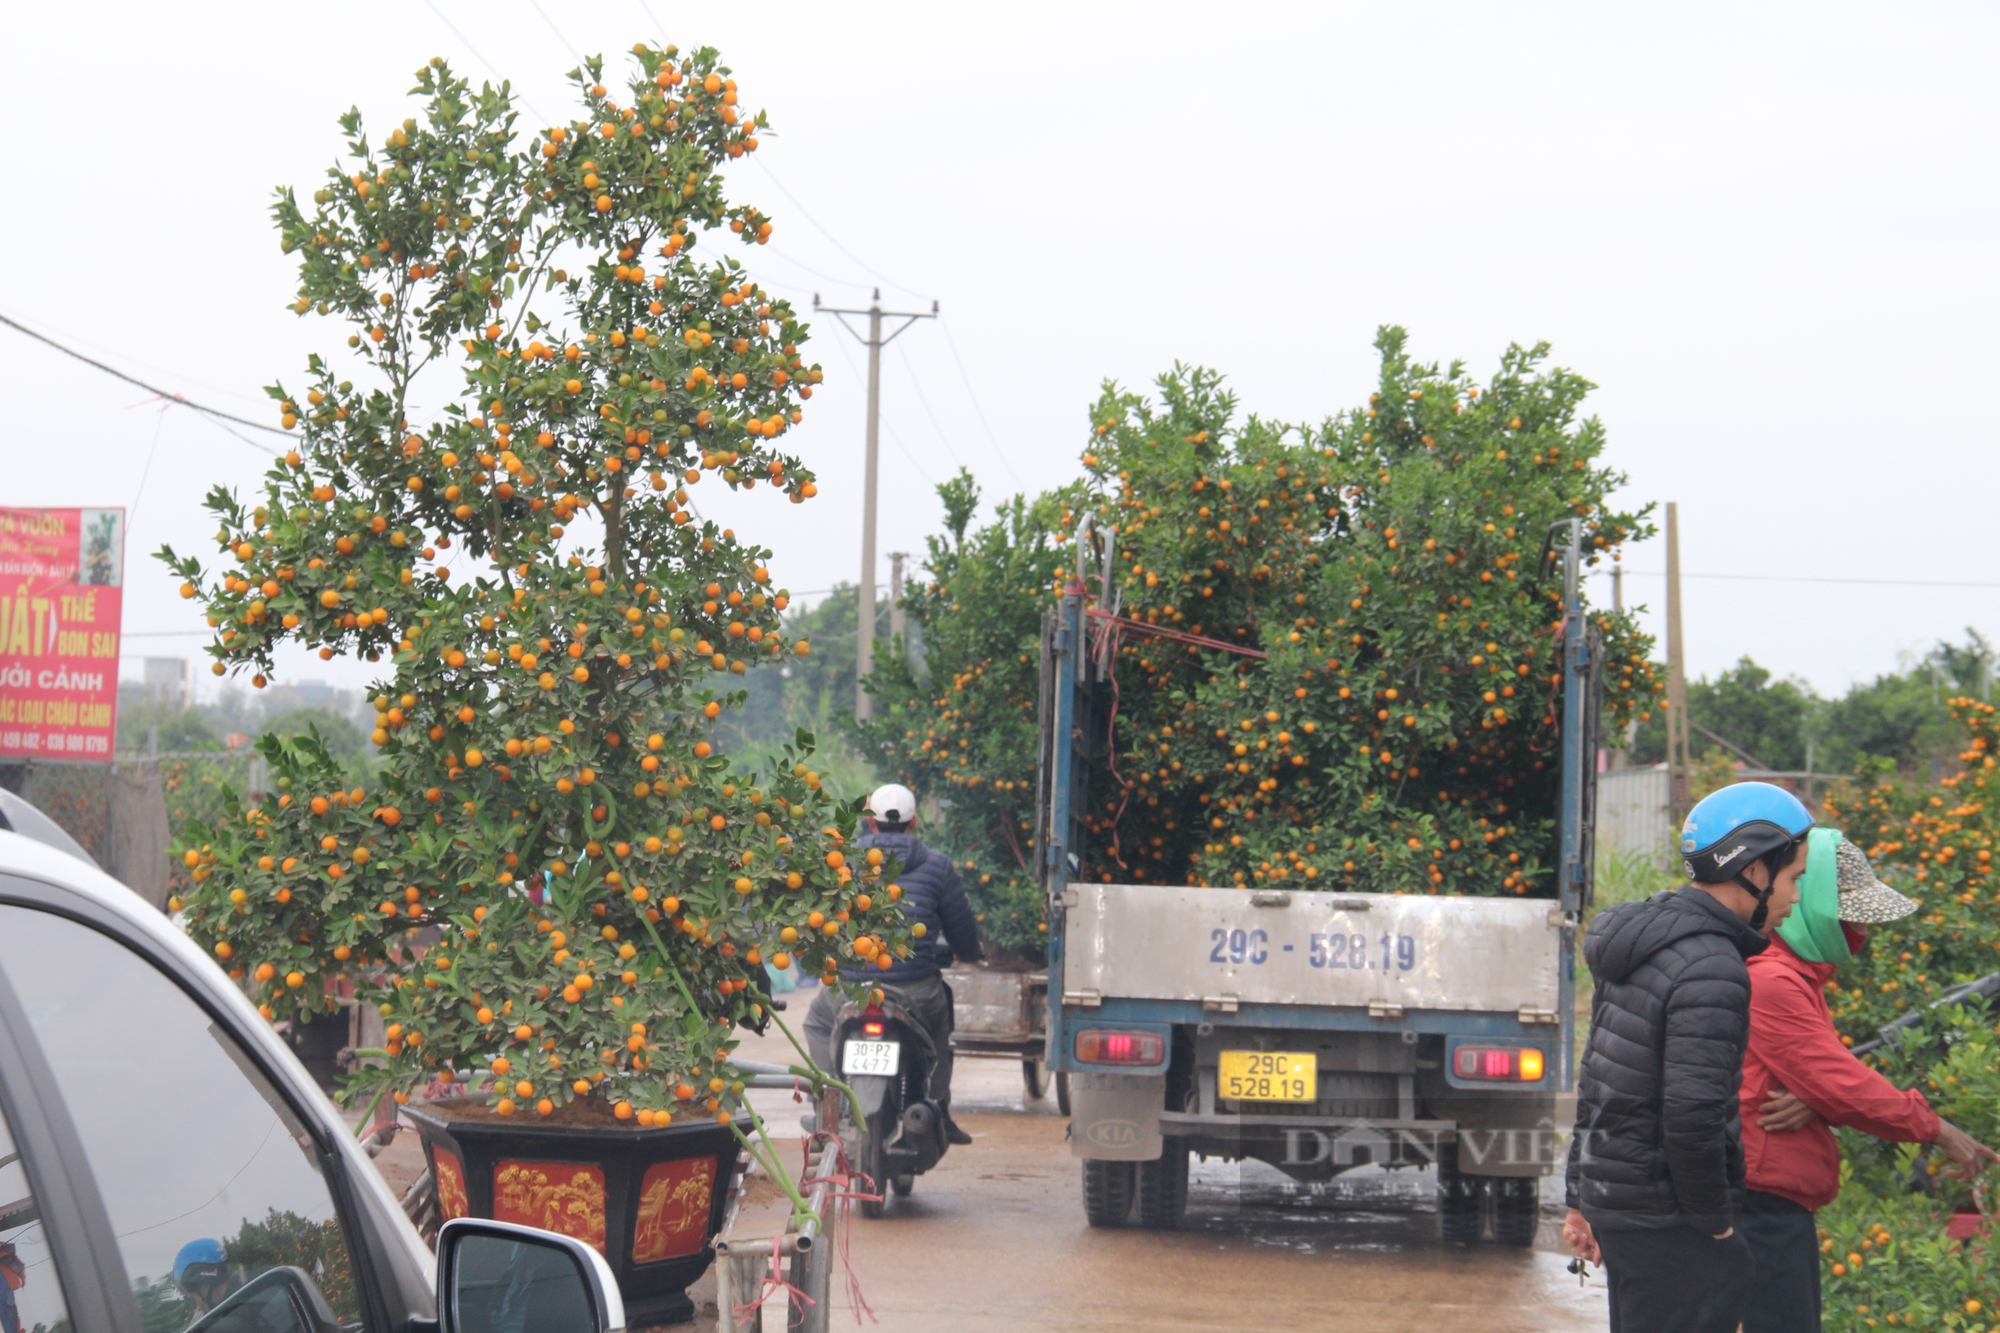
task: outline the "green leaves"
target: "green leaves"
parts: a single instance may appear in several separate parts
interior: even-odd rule
[[[790,648],[763,548],[693,516],[688,489],[710,472],[738,490],[762,484],[800,503],[816,491],[810,471],[778,449],[820,373],[802,357],[805,325],[733,263],[693,259],[706,220],[735,220],[749,245],[770,235],[758,210],[727,202],[721,166],[755,146],[713,50],[682,58],[642,49],[628,107],[614,103],[591,62],[578,121],[517,137],[508,87],[473,89],[437,60],[416,75],[422,110],[371,141],[357,111],[340,120],[348,145],[307,212],[288,190],[272,206],[281,244],[299,257],[298,309],[348,320],[362,387],[316,356],[301,387],[270,390],[298,446],[267,473],[260,504],[212,492],[222,559],[212,566],[162,550],[214,624],[216,668],[270,672],[286,644],[380,663],[372,741],[383,762],[379,790],[356,790],[317,736],[261,741],[274,789],[179,829],[189,933],[239,974],[271,1017],[331,1004],[330,984],[350,983],[390,1024],[383,1076],[405,1092],[451,1071],[485,1080],[504,1058],[518,1073],[492,1083],[495,1100],[527,1081],[522,1111],[588,1094],[646,1109],[692,1109],[679,1086],[726,1068],[733,1025],[767,1021],[763,960],[788,949],[817,973],[908,946],[879,870],[829,860],[854,827],[808,771],[746,776],[714,752],[712,707],[738,707],[733,677]],[[459,396],[434,414],[414,406],[413,380],[439,362],[462,377]]]
[[[961,482],[943,489],[951,537],[930,542],[930,576],[905,599],[926,646],[930,677],[919,683],[890,663],[872,682],[883,709],[866,734],[883,758],[920,791],[947,797],[945,842],[973,866],[988,929],[1012,949],[1039,952],[1041,915],[1028,866],[1040,625],[1074,559],[1069,539],[1083,513],[1118,533],[1111,586],[1125,622],[1109,645],[1117,665],[1113,751],[1092,775],[1088,876],[1125,881],[1512,893],[1547,891],[1541,868],[1553,855],[1555,619],[1532,568],[1550,524],[1582,515],[1590,563],[1648,531],[1643,514],[1615,513],[1604,502],[1621,478],[1601,465],[1602,427],[1577,415],[1588,382],[1541,365],[1547,349],[1510,348],[1492,385],[1410,361],[1401,330],[1383,330],[1381,379],[1369,402],[1312,426],[1245,416],[1216,371],[1177,365],[1146,396],[1108,384],[1090,411],[1083,484],[1002,505],[988,526],[967,532],[977,493]],[[1651,705],[1654,683],[1631,621],[1597,612],[1617,661],[1635,660],[1635,686],[1610,704],[1613,722]]]
[[[1885,1025],[1915,1014],[1919,1021],[1864,1059],[1899,1088],[1915,1087],[1946,1118],[1983,1143],[2000,1137],[2000,1058],[1989,1005],[1931,1009],[1949,988],[2000,967],[2000,926],[1995,917],[1991,862],[1996,835],[1992,757],[2000,740],[1992,705],[1959,697],[1950,706],[1966,737],[1961,772],[1936,785],[1899,782],[1886,773],[1836,787],[1823,803],[1820,817],[1866,851],[1879,877],[1921,903],[1916,914],[1870,927],[1868,941],[1838,972],[1825,994],[1835,1022],[1850,1045],[1872,1040]],[[1888,1326],[1990,1328],[1993,1323],[1993,1272],[1988,1245],[1949,1240],[1943,1231],[1953,1208],[1976,1206],[1979,1197],[1946,1176],[1935,1148],[1889,1145],[1852,1131],[1842,1131],[1843,1187],[1841,1198],[1818,1215],[1826,1241],[1826,1326],[1847,1333]]]

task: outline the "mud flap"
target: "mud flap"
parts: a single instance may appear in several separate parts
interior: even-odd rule
[[[1451,1112],[1457,1123],[1457,1166],[1464,1175],[1515,1178],[1545,1176],[1556,1170],[1558,1128],[1552,1115],[1553,1098],[1525,1097],[1506,1099],[1497,1097],[1481,1103],[1455,1105]]]
[[[1079,1072],[1070,1077],[1071,1123],[1070,1148],[1072,1156],[1104,1161],[1150,1161],[1159,1158],[1164,1147],[1158,1117],[1164,1106],[1166,1080],[1156,1075],[1091,1072]]]
[[[891,1076],[867,1075],[849,1075],[846,1080],[853,1091],[855,1101],[863,1115],[872,1121],[887,1103],[892,1087],[897,1080]]]

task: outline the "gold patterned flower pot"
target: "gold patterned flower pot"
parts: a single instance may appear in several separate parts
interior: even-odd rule
[[[739,1145],[731,1129],[703,1119],[651,1129],[588,1116],[582,1103],[561,1123],[496,1115],[478,1097],[405,1106],[402,1113],[416,1123],[435,1180],[442,1219],[472,1216],[535,1226],[572,1236],[598,1248],[617,1276],[631,1328],[692,1320],[694,1306],[684,1292],[712,1263],[714,1241],[738,1165]]]

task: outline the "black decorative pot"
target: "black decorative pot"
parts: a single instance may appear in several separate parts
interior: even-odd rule
[[[594,1245],[610,1263],[623,1296],[629,1328],[688,1321],[695,1310],[685,1290],[707,1270],[738,1167],[740,1145],[730,1128],[705,1120],[645,1129],[615,1122],[554,1124],[495,1115],[479,1097],[406,1105],[401,1112],[416,1124],[435,1180],[441,1219],[469,1216],[526,1224],[562,1233]]]

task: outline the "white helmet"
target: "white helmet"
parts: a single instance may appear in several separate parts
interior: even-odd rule
[[[900,784],[890,783],[877,788],[871,795],[868,802],[868,811],[874,818],[900,824],[907,824],[916,817],[916,798],[910,789]]]

